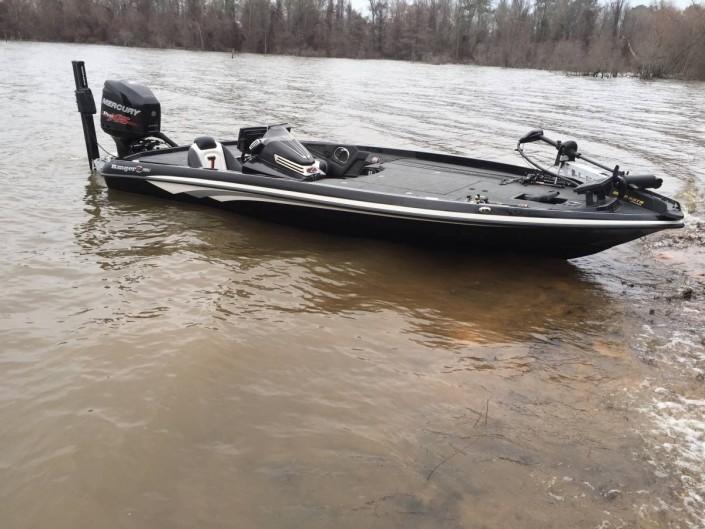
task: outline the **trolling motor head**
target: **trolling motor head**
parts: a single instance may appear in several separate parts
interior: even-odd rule
[[[531,143],[537,141],[544,139],[544,131],[541,129],[533,129],[529,131],[529,132],[519,139],[519,144]]]
[[[579,155],[577,142],[571,140],[563,142],[558,142],[558,152],[556,160],[556,164],[562,161],[575,161],[576,157]]]
[[[148,87],[127,81],[121,81],[107,80],[104,85],[101,102],[100,117],[101,128],[114,139],[118,152],[118,157],[123,157],[133,152],[144,149],[134,147],[147,137],[161,137],[160,129],[161,113],[160,103]]]

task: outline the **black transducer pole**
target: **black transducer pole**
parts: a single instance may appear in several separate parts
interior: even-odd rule
[[[85,68],[84,61],[72,61],[73,71],[76,88],[75,92],[78,110],[81,116],[86,147],[89,166],[93,170],[93,161],[99,157],[98,147],[93,116],[96,112],[96,107],[91,90],[88,86]]]

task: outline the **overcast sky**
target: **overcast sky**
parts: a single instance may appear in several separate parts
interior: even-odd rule
[[[368,11],[367,6],[369,6],[369,0],[351,0],[352,6],[361,12],[366,14]],[[687,7],[693,3],[691,0],[671,0],[671,3],[681,8]],[[629,0],[629,5],[634,6],[641,4],[648,5],[653,2],[649,0]],[[702,4],[704,0],[697,0],[696,3]],[[498,0],[493,0],[494,4]]]

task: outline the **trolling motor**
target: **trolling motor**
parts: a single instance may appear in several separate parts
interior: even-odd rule
[[[148,87],[127,81],[109,81],[105,82],[102,94],[100,113],[100,122],[102,130],[111,136],[116,144],[118,157],[122,158],[134,153],[157,149],[165,146],[174,147],[178,145],[160,131],[161,113],[160,103]],[[93,168],[93,162],[99,157],[98,146],[93,118],[96,113],[96,107],[92,92],[88,85],[84,61],[72,61],[76,90],[77,107],[81,115],[89,165]]]
[[[662,184],[663,180],[651,174],[639,175],[630,175],[626,172],[620,170],[619,165],[611,168],[586,156],[579,152],[577,143],[571,140],[567,141],[553,140],[546,137],[542,129],[535,129],[530,131],[518,140],[516,150],[527,162],[539,170],[544,183],[560,186],[574,187],[575,193],[586,195],[586,206],[595,206],[599,209],[610,209],[616,205],[617,201],[623,199],[629,188],[638,189],[658,189]],[[541,141],[555,147],[557,151],[554,163],[555,171],[542,166],[530,158],[523,150],[523,144]],[[582,160],[600,169],[601,171],[587,171],[572,164],[578,159]],[[591,177],[601,178],[597,181],[592,181]],[[549,181],[544,181],[547,176]]]

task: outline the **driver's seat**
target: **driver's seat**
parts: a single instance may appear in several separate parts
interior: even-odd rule
[[[216,170],[227,170],[242,171],[242,166],[229,149],[224,147],[220,142],[215,141],[213,137],[207,136],[201,136],[194,139],[193,143],[189,149],[187,159],[189,167]]]

